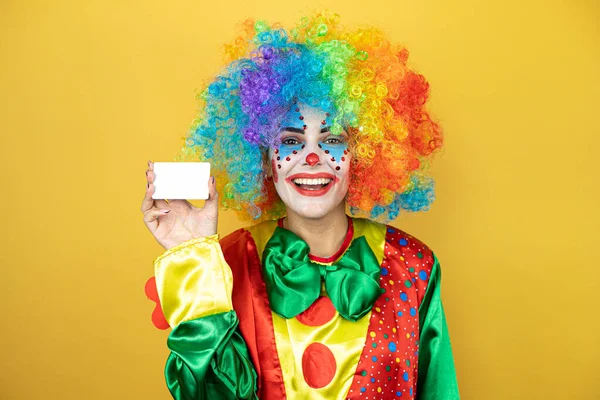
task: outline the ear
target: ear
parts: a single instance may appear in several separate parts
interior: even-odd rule
[[[272,164],[271,160],[269,156],[269,150],[267,150],[264,154],[263,158],[263,162],[265,166],[266,175],[267,179],[272,179],[273,173],[272,168]]]

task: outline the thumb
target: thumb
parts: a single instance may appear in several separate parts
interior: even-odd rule
[[[216,182],[214,176],[211,176],[208,181],[209,197],[205,202],[204,207],[218,208],[218,197],[219,195],[216,189]]]

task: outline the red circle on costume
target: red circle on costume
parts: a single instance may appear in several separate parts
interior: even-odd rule
[[[310,307],[296,317],[298,321],[307,326],[320,326],[325,324],[331,320],[335,315],[336,311],[330,299],[324,296],[320,296]]]
[[[334,378],[337,367],[335,357],[329,348],[321,343],[316,342],[309,345],[305,350],[302,357],[302,365],[303,375],[306,382],[311,388],[321,388],[329,384]]]
[[[320,161],[319,156],[315,153],[314,152],[309,154],[306,157],[306,161],[311,167]]]

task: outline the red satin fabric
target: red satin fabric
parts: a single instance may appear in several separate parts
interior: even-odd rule
[[[262,269],[255,243],[250,233],[244,229],[240,229],[222,239],[220,243],[226,260],[232,270],[234,283],[232,301],[240,322],[239,327],[247,346],[258,376],[258,398],[266,400],[281,400],[286,398],[282,372],[276,348],[271,311],[269,306],[265,283],[262,278]]]

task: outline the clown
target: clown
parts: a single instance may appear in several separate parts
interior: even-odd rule
[[[151,161],[147,173],[148,186],[142,206],[145,224],[166,251],[155,260],[155,276],[146,283],[147,295],[158,303],[152,318],[158,328],[172,328],[167,344],[171,351],[165,370],[168,388],[175,399],[391,399],[395,398],[454,399],[459,397],[450,342],[440,295],[440,267],[437,257],[422,241],[388,224],[401,210],[425,211],[433,200],[433,181],[424,175],[430,157],[442,144],[442,132],[424,109],[429,87],[423,77],[406,66],[408,51],[391,43],[375,28],[343,31],[336,14],[322,13],[304,19],[289,33],[277,25],[247,22],[245,35],[226,48],[231,62],[203,92],[201,112],[186,139],[178,160],[210,160],[216,176],[209,181],[210,197],[200,210],[184,200],[166,201],[152,199],[154,175]],[[221,239],[217,232],[218,206],[235,210],[256,222]]]

